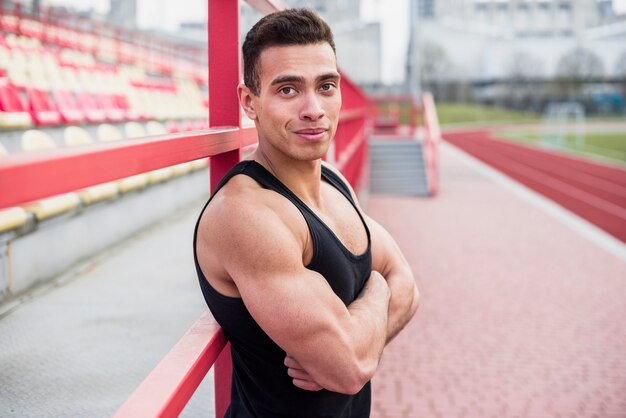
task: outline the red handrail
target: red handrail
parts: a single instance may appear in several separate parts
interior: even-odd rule
[[[428,182],[429,193],[432,197],[437,194],[439,189],[438,168],[438,144],[441,138],[441,133],[433,97],[431,93],[426,92],[422,96],[423,121],[424,129],[424,157],[426,166]]]

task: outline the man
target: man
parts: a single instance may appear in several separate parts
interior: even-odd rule
[[[247,160],[237,164],[223,179],[199,218],[194,237],[196,267],[207,305],[231,342],[233,373],[230,407],[226,417],[369,417],[371,400],[370,384],[385,345],[402,329],[417,310],[418,294],[410,268],[389,233],[362,212],[348,183],[335,169],[321,160],[334,137],[341,105],[340,75],[337,71],[334,42],[328,25],[308,9],[294,9],[267,15],[250,30],[243,45],[244,81],[238,88],[239,101],[247,116],[255,122],[259,138],[258,148]]]

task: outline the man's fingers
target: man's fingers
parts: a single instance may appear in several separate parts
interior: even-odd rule
[[[303,369],[303,367],[293,358],[289,356],[286,356],[285,359],[284,363],[286,367],[298,369]]]
[[[304,370],[298,369],[288,368],[288,375],[291,377],[296,378],[302,380],[307,380],[311,381],[313,380]]]
[[[322,389],[322,387],[314,382],[311,381],[294,378],[293,380],[293,384],[298,388],[310,391],[318,391]]]
[[[293,357],[286,356],[284,363],[288,370],[288,375],[293,378],[293,384],[297,387],[304,390],[313,391],[318,391],[324,388],[316,383],[313,379]]]

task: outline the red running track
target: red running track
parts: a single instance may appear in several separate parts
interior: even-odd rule
[[[523,184],[542,194],[602,229],[622,241],[626,243],[626,169],[571,156],[556,152],[492,137],[489,131],[480,130],[445,134],[444,139]]]

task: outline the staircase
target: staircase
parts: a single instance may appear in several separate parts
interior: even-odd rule
[[[414,140],[377,140],[373,138],[369,141],[370,161],[370,192],[375,193],[420,196],[429,196],[428,184],[421,143]]]

